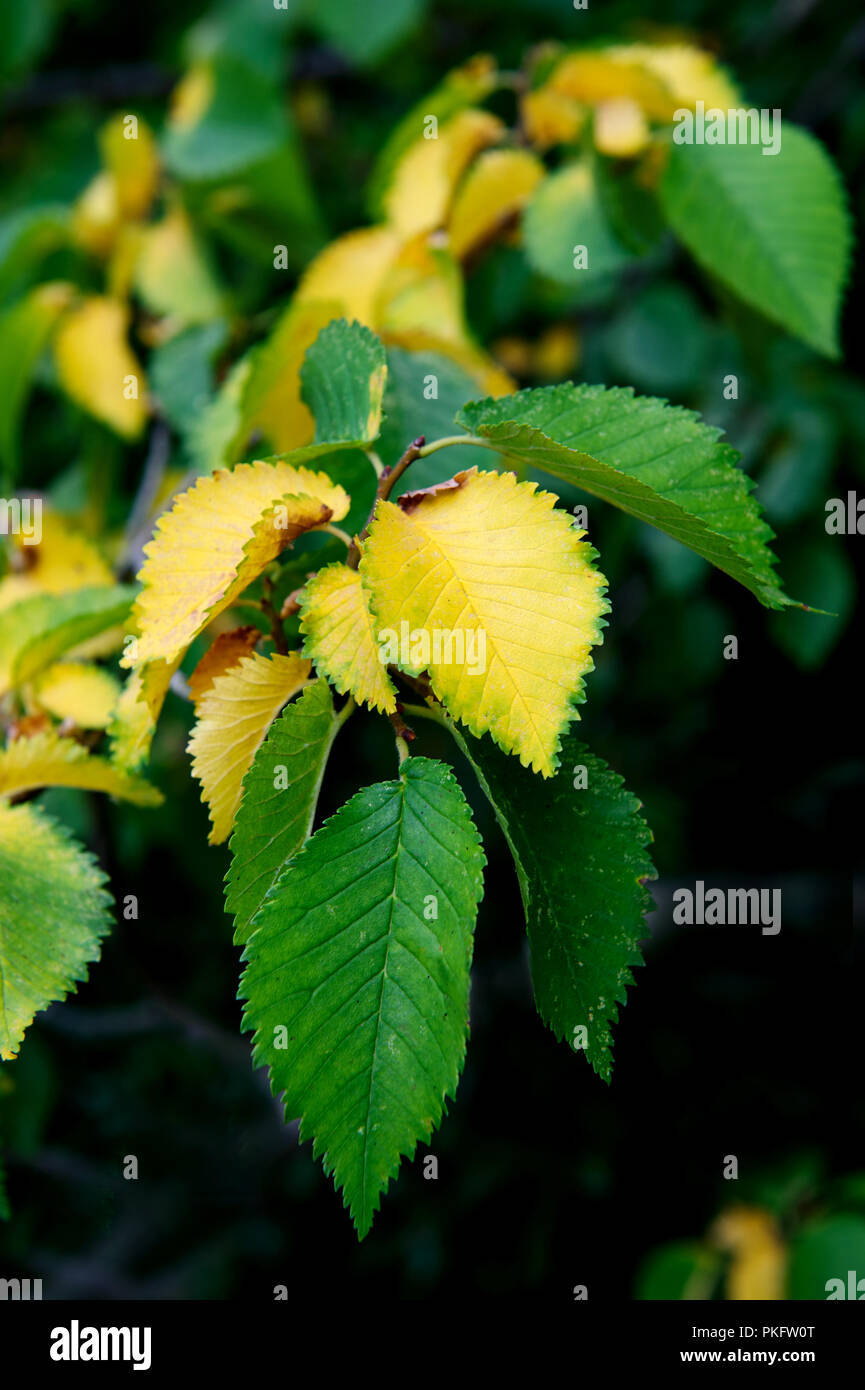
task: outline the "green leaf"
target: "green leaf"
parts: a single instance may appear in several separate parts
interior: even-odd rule
[[[781,608],[790,604],[773,570],[774,557],[767,543],[774,537],[751,493],[753,482],[739,469],[739,455],[694,413],[651,397],[635,397],[630,389],[567,384],[468,404],[457,418],[459,424],[503,453],[564,480],[661,529],[749,588],[766,607]]]
[[[626,986],[634,984],[630,968],[643,964],[637,943],[648,935],[643,916],[652,903],[644,882],[657,876],[646,848],[652,837],[639,812],[640,804],[623,786],[622,779],[569,733],[563,741],[560,771],[546,783],[499,750],[490,739],[464,738],[454,730],[495,812],[514,857],[528,926],[534,994],[538,1011],[558,1039],[573,1045],[584,1041],[587,1058],[597,1074],[608,1083],[612,1074],[611,1025],[618,1020],[617,1005],[626,1003]],[[581,778],[584,768],[586,787],[574,786]],[[575,1029],[586,1027],[585,1040]]]
[[[30,0],[26,5],[4,5],[0,11],[0,79],[4,84],[9,77],[20,74],[33,65],[47,46],[59,15],[58,8],[48,0]]]
[[[300,850],[311,833],[320,787],[333,741],[339,726],[328,684],[320,679],[288,706],[273,724],[244,779],[243,794],[230,843],[232,861],[226,880],[226,910],[235,917],[235,943],[246,942],[251,921],[288,860]]]
[[[193,466],[200,473],[207,473],[235,462],[239,460],[246,434],[243,422],[243,397],[252,371],[252,354],[248,353],[233,365],[216,395],[208,403],[197,418],[190,418],[187,429],[186,444]]]
[[[793,582],[808,585],[808,594],[817,612],[794,612],[772,615],[769,621],[773,639],[796,666],[803,670],[818,670],[844,635],[856,606],[857,584],[855,572],[839,538],[818,533],[801,541],[791,553],[789,568]]]
[[[837,318],[850,255],[851,233],[840,177],[819,143],[808,133],[784,121],[781,150],[774,156],[765,156],[761,144],[701,145],[673,145],[660,190],[662,204],[673,230],[703,268],[714,275],[750,305],[827,356],[838,357]]]
[[[210,100],[195,124],[170,127],[163,143],[163,159],[172,173],[192,182],[227,177],[273,155],[287,138],[289,126],[282,96],[268,77],[243,61],[228,54],[218,53],[206,65],[212,88]]]
[[[526,255],[531,266],[542,275],[579,293],[607,282],[633,261],[634,257],[617,238],[607,218],[595,179],[592,164],[587,160],[581,160],[551,174],[537,187],[526,207],[523,220],[523,236]],[[575,268],[575,252],[577,247],[585,247],[587,263],[585,268]]]
[[[304,18],[322,35],[347,57],[362,66],[374,63],[381,58],[417,26],[425,8],[425,0],[388,0],[388,3],[359,7],[355,0],[328,0],[327,5],[314,0],[306,0]]]
[[[25,682],[64,653],[104,631],[123,623],[127,616],[136,592],[135,587],[118,585],[83,588],[63,595],[39,594],[24,599],[0,612],[0,693]]]
[[[101,938],[109,931],[111,898],[104,888],[105,877],[91,856],[72,841],[65,830],[31,804],[12,807],[0,803],[0,1059],[14,1057],[26,1030],[36,1013],[75,990],[75,983],[86,979],[88,963],[98,958]]]
[[[213,398],[215,385],[213,366],[214,359],[224,346],[228,335],[227,323],[219,321],[212,323],[192,326],[177,334],[152,352],[148,372],[151,389],[161,411],[176,430],[184,435],[191,430]]]
[[[68,236],[69,212],[60,204],[41,204],[18,209],[0,218],[0,298],[4,297],[17,280],[34,265],[62,245]]]
[[[368,1233],[381,1196],[404,1156],[412,1157],[418,1140],[427,1140],[440,1119],[446,1098],[454,1095],[465,1052],[474,919],[482,891],[483,854],[467,803],[449,767],[413,756],[405,761],[397,781],[377,784],[358,793],[320,829],[283,872],[252,924],[240,994],[247,1002],[243,1026],[255,1029],[255,1061],[270,1066],[273,1093],[283,1092],[286,1117],[301,1117],[300,1139],[315,1138],[314,1151],[343,1192],[361,1239]]]
[[[865,1277],[865,1220],[861,1216],[837,1215],[811,1223],[798,1234],[791,1244],[788,1291],[787,1295],[790,1300],[826,1300],[829,1292],[839,1293],[838,1289],[828,1290],[826,1286],[829,1280],[838,1279],[842,1280],[844,1297],[848,1297],[848,1271],[856,1271],[856,1281]],[[855,1296],[858,1301],[862,1294],[857,1290]]]
[[[372,442],[379,434],[387,369],[384,347],[375,334],[359,323],[339,319],[328,324],[319,334],[306,352],[300,374],[302,398],[315,419],[315,442],[342,443],[357,445]]]
[[[720,1253],[695,1243],[677,1242],[664,1245],[649,1254],[638,1273],[635,1295],[636,1300],[681,1300],[690,1301],[710,1299],[721,1270]]]
[[[605,335],[605,345],[613,370],[615,380],[623,380],[642,390],[680,395],[698,387],[706,380],[706,362],[711,342],[709,326],[703,317],[698,301],[685,287],[674,282],[656,282],[634,296],[608,326]]]
[[[65,305],[64,298],[37,289],[0,315],[0,475],[5,483],[11,482],[18,473],[20,427],[35,368]]]

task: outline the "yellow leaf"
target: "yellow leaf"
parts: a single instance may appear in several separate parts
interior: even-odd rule
[[[243,396],[244,427],[247,434],[254,429],[259,429],[276,452],[283,453],[309,443],[314,435],[314,423],[311,413],[301,398],[299,373],[306,351],[327,324],[343,313],[342,302],[308,302],[297,297],[280,319],[267,341],[257,349]]]
[[[336,307],[328,318],[342,316],[357,320],[368,327],[376,328],[375,304],[382,280],[400,250],[400,238],[391,227],[376,226],[349,232],[327,246],[313,261],[305,273],[296,291],[295,302],[301,304],[323,304]]]
[[[146,559],[138,576],[143,585],[132,612],[140,631],[135,660],[125,655],[120,664],[127,666],[177,658],[208,622],[224,610],[299,534],[345,516],[350,503],[348,495],[326,475],[280,461],[273,464],[260,461],[204,476],[175,500],[173,507],[158,520],[155,535],[145,548]]]
[[[556,498],[533,483],[517,483],[512,474],[472,472],[458,474],[451,485],[395,503],[380,503],[363,551],[360,571],[384,653],[413,675],[428,669],[433,689],[451,713],[478,735],[488,731],[505,751],[517,753],[523,764],[550,777],[555,771],[560,737],[582,697],[583,675],[593,667],[590,648],[601,640],[605,579],[593,566],[594,552],[563,510],[554,510]]]
[[[670,121],[678,103],[659,73],[644,66],[640,52],[635,56],[633,47],[621,47],[602,51],[573,53],[566,55],[554,70],[547,85],[551,91],[591,106],[621,98],[632,98],[650,118],[661,121]]]
[[[107,256],[113,245],[121,223],[118,191],[115,179],[107,171],[101,171],[89,183],[74,205],[71,222],[71,229],[74,240],[87,251],[96,256]]]
[[[464,291],[462,275],[458,264],[445,248],[431,244],[426,235],[419,235],[404,245],[382,279],[375,307],[375,326],[384,333],[425,332],[443,341],[462,343],[466,341],[467,335],[463,303]]]
[[[229,836],[241,797],[243,780],[270,725],[284,704],[308,682],[312,665],[298,654],[265,656],[255,653],[216,678],[199,702],[196,721],[188,746],[188,752],[193,755],[193,772],[202,785],[202,798],[209,806],[212,824],[209,840],[212,844],[222,843]]]
[[[177,205],[163,219],[143,232],[134,274],[135,287],[148,308],[153,313],[172,316],[181,324],[205,323],[217,318],[224,312],[223,297],[185,212]]]
[[[521,101],[522,122],[529,141],[538,149],[545,150],[557,144],[575,142],[585,123],[585,107],[565,94],[545,86],[538,89],[526,92]]]
[[[614,158],[632,157],[641,152],[649,142],[650,136],[649,128],[642,110],[634,98],[624,97],[600,103],[595,110],[593,134],[595,146],[601,153]]]
[[[27,596],[41,592],[59,594],[85,587],[110,585],[115,582],[113,573],[93,543],[73,529],[69,520],[42,503],[41,538],[36,545],[24,544],[21,535],[11,536],[10,573],[0,584],[0,609]]]
[[[219,634],[199,662],[188,680],[188,684],[193,703],[196,708],[206,691],[210,689],[216,677],[223,674],[236,665],[243,657],[251,654],[262,636],[258,628],[251,626],[244,626]]]
[[[711,1232],[714,1242],[732,1253],[726,1281],[726,1298],[733,1301],[748,1300],[772,1301],[784,1299],[785,1293],[787,1255],[774,1218],[769,1211],[738,1205],[728,1209],[718,1217]]]
[[[545,168],[539,159],[528,150],[514,149],[488,151],[479,156],[461,185],[455,198],[448,225],[450,250],[457,258],[463,259],[494,235],[521,210],[533,190],[545,175]]]
[[[327,677],[341,694],[352,694],[356,700],[384,713],[394,713],[396,708],[396,693],[381,659],[372,620],[358,573],[340,562],[326,567],[306,583],[300,598],[301,629],[305,635],[304,654],[313,660],[320,675]]]
[[[671,94],[676,106],[695,107],[697,100],[702,100],[707,108],[716,107],[725,111],[740,104],[740,92],[710,54],[689,44],[658,45],[648,44],[635,44],[615,47],[608,52],[618,61],[628,63],[637,62],[660,80]]]
[[[134,439],[142,432],[146,418],[144,373],[127,343],[128,312],[124,305],[107,297],[91,296],[62,320],[54,341],[54,350],[59,379],[64,389],[73,400],[124,438]]]
[[[70,661],[55,663],[40,674],[33,684],[32,695],[36,704],[59,719],[69,719],[82,729],[103,729],[107,727],[120,692],[120,685],[108,671],[87,663]]]
[[[434,230],[444,225],[455,187],[467,167],[479,151],[501,139],[506,130],[501,121],[486,111],[468,107],[457,113],[441,126],[435,138],[420,138],[408,150],[396,166],[384,202],[387,221],[403,239],[421,232]]]
[[[156,143],[148,126],[141,119],[127,115],[116,115],[101,129],[99,140],[103,164],[114,182],[119,213],[124,221],[136,221],[146,217],[155,194],[159,175],[159,165]]]
[[[137,769],[145,762],[148,756],[156,724],[172,677],[181,662],[179,656],[172,662],[157,660],[133,669],[124,685],[113,712],[107,731],[111,740],[113,761],[123,769]]]
[[[141,778],[132,775],[105,759],[89,753],[86,747],[68,737],[63,737],[52,731],[13,741],[0,754],[0,795],[8,796],[48,786],[62,786],[106,792],[112,796],[144,806],[160,805],[163,799],[160,792]]]

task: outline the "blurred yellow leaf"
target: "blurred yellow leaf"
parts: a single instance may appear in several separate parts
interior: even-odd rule
[[[214,76],[209,64],[202,62],[192,66],[173,90],[169,113],[169,122],[172,127],[181,130],[189,129],[197,125],[212,103],[215,91]]]
[[[583,105],[566,94],[546,86],[524,93],[521,104],[522,121],[528,140],[538,149],[545,150],[555,145],[575,142],[584,126],[586,109]]]
[[[638,103],[633,98],[625,97],[600,103],[595,109],[593,133],[595,146],[602,154],[616,158],[632,157],[641,152],[649,142],[650,132],[646,119]]]
[[[177,205],[158,223],[142,232],[134,273],[134,284],[146,307],[153,313],[171,316],[182,325],[208,322],[219,317],[224,311],[223,295],[214,277],[203,250],[183,209]]]
[[[9,796],[47,786],[63,786],[105,792],[112,796],[143,806],[161,805],[163,798],[159,791],[141,778],[130,774],[103,758],[89,753],[88,749],[73,739],[61,736],[54,732],[43,732],[28,738],[20,738],[10,743],[0,754],[0,795]]]
[[[110,672],[89,663],[69,661],[55,663],[38,676],[32,686],[32,698],[39,707],[62,720],[68,719],[82,729],[103,729],[107,727],[120,692],[120,684]]]
[[[113,761],[123,769],[136,769],[142,766],[148,757],[155,727],[172,677],[182,659],[178,657],[172,662],[157,660],[133,669],[123,687],[108,726]]]
[[[256,350],[242,398],[243,421],[246,434],[255,429],[260,430],[275,452],[283,453],[311,442],[314,434],[314,423],[311,413],[301,398],[299,372],[306,352],[325,325],[346,310],[341,301],[312,302],[296,299],[281,317],[267,341]]]
[[[449,219],[448,230],[450,251],[459,259],[463,259],[494,235],[520,211],[533,190],[545,175],[545,168],[536,156],[526,149],[487,151],[478,157],[458,189]]]
[[[143,371],[127,342],[128,311],[123,304],[107,297],[92,296],[70,311],[61,322],[54,340],[54,351],[60,383],[71,399],[126,439],[136,439],[142,430],[147,416],[145,403],[146,387]]]
[[[193,487],[176,498],[172,509],[159,518],[154,537],[145,548],[146,560],[138,576],[143,586],[132,612],[140,631],[135,659],[127,654],[120,663],[128,667],[157,660],[172,661],[213,618],[225,609],[298,534],[346,516],[349,496],[326,475],[284,462],[268,463],[259,461],[199,478]]]
[[[298,654],[265,656],[255,653],[217,677],[199,700],[196,720],[187,749],[193,757],[193,772],[202,785],[202,798],[209,806],[212,823],[210,844],[222,843],[229,836],[241,797],[243,780],[270,725],[284,704],[306,684],[311,675],[311,663]]]
[[[114,244],[121,222],[117,185],[113,177],[106,171],[101,171],[92,179],[74,205],[71,220],[71,231],[74,240],[87,251],[96,256],[107,256]]]
[[[702,100],[707,108],[716,107],[725,110],[738,105],[741,99],[739,90],[710,54],[692,45],[684,44],[635,44],[615,47],[608,52],[618,61],[639,64],[657,77],[665,86],[678,106],[695,107],[697,100]]]
[[[448,120],[429,138],[422,134],[400,159],[394,170],[384,203],[387,221],[402,239],[420,232],[433,230],[444,225],[455,188],[464,171],[479,151],[499,141],[506,132],[502,122],[488,112],[473,107],[458,112]]]
[[[144,121],[132,114],[122,114],[114,117],[101,129],[99,140],[103,166],[114,182],[118,212],[124,221],[136,221],[146,217],[156,192],[159,175],[158,151],[153,135]]]
[[[750,1300],[782,1300],[785,1296],[787,1253],[772,1213],[738,1204],[719,1214],[710,1234],[714,1243],[731,1252],[732,1257],[727,1275],[726,1298],[733,1301]]]
[[[86,587],[112,585],[115,577],[94,543],[75,530],[69,519],[42,503],[41,539],[37,545],[24,545],[22,536],[16,534],[10,537],[10,573],[0,583],[0,610],[29,595],[42,592],[58,594]]]
[[[304,654],[312,659],[320,675],[327,677],[341,694],[352,694],[356,700],[384,713],[393,713],[396,708],[396,693],[383,663],[375,640],[373,623],[358,573],[340,562],[323,568],[305,585],[301,597],[301,629],[305,635]]]
[[[533,341],[514,336],[508,336],[497,340],[493,346],[494,353],[507,370],[517,376],[535,379],[544,382],[559,382],[572,376],[579,360],[580,348],[580,337],[574,324],[564,322],[550,325]]]
[[[308,305],[318,303],[337,307],[331,317],[342,315],[349,319],[355,319],[371,328],[376,326],[375,306],[380,285],[387,271],[399,252],[401,241],[394,229],[383,225],[352,231],[338,238],[318,254],[305,273],[296,292],[295,303]]]
[[[430,244],[426,235],[420,235],[405,244],[388,268],[381,282],[375,308],[375,325],[384,335],[408,332],[427,333],[441,341],[466,342],[467,332],[463,303],[464,289],[460,267],[446,248]]]
[[[623,47],[589,52],[576,52],[566,55],[553,71],[548,83],[549,90],[587,105],[593,106],[616,99],[629,98],[635,101],[648,116],[659,121],[671,121],[677,102],[662,77],[647,67],[640,56],[634,56],[633,48]]]
[[[504,751],[518,754],[522,763],[549,778],[555,771],[561,734],[577,713],[585,673],[592,669],[591,647],[601,641],[605,578],[593,566],[594,552],[550,493],[538,491],[536,483],[517,483],[512,474],[473,471],[457,474],[451,485],[379,505],[361,557],[360,571],[380,642],[399,642],[387,658],[415,676],[428,669],[433,691],[452,714],[478,736],[488,731]]]

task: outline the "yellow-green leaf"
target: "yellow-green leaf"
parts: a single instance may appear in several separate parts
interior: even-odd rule
[[[202,785],[202,798],[209,806],[212,823],[210,844],[221,843],[229,836],[241,798],[243,779],[273,720],[286,702],[306,684],[311,675],[311,663],[298,654],[265,656],[255,653],[216,678],[197,704],[197,718],[188,746],[189,753],[193,755],[193,772]]]
[[[181,207],[174,207],[162,220],[143,231],[134,271],[134,286],[148,309],[157,314],[170,316],[182,325],[208,322],[219,317],[224,311],[223,297],[203,249],[193,230],[188,217]]]
[[[142,778],[129,774],[106,759],[92,754],[80,743],[47,730],[28,738],[15,739],[0,754],[0,796],[10,796],[48,786],[62,786],[105,792],[112,796],[143,806],[157,806],[164,800],[161,793]]]
[[[396,710],[396,693],[381,659],[373,624],[358,572],[336,562],[324,568],[307,583],[301,596],[301,628],[305,635],[304,654],[312,659],[319,673],[328,678],[340,693],[353,695],[356,700],[382,712],[391,713]]]
[[[121,692],[108,727],[113,761],[123,769],[132,770],[140,768],[148,756],[155,728],[171,679],[182,658],[178,656],[172,661],[156,660],[134,668],[131,672]]]
[[[111,900],[105,889],[105,877],[91,856],[73,842],[66,831],[32,805],[9,807],[0,801],[0,1060],[14,1059],[22,1039],[36,1013],[75,990],[76,983],[87,978],[87,965],[98,957],[101,939],[109,929]]]
[[[523,764],[550,777],[555,771],[561,735],[583,697],[583,676],[592,668],[591,647],[601,640],[605,579],[592,565],[595,553],[564,511],[555,509],[556,497],[531,483],[517,483],[513,475],[470,471],[425,494],[408,494],[399,504],[380,503],[362,554],[360,571],[376,623],[378,641],[395,664],[415,675],[428,670],[435,695],[477,736],[488,731],[505,751],[518,754]]]

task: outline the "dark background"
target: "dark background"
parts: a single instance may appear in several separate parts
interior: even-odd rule
[[[518,887],[505,845],[466,775],[490,861],[476,939],[471,1040],[457,1099],[433,1142],[440,1178],[424,1181],[421,1158],[403,1168],[361,1248],[333,1187],[281,1119],[239,1033],[238,960],[220,897],[228,850],[206,848],[207,819],[187,770],[185,709],[172,700],[156,743],[154,777],[169,794],[164,812],[150,813],[53,792],[45,802],[84,833],[110,870],[115,896],[138,895],[139,921],[120,921],[78,995],[37,1022],[22,1049],[15,1089],[1,1094],[14,1218],[0,1233],[4,1271],[43,1277],[50,1297],[268,1298],[277,1283],[299,1293],[417,1297],[515,1293],[567,1298],[578,1283],[595,1299],[630,1299],[642,1259],[663,1242],[699,1237],[722,1205],[776,1181],[796,1188],[788,1224],[820,1209],[834,1178],[865,1168],[860,989],[863,923],[853,933],[853,874],[862,870],[861,636],[850,616],[863,538],[825,536],[824,502],[862,484],[863,399],[852,351],[842,372],[711,293],[684,256],[671,253],[654,285],[687,293],[689,333],[663,329],[660,350],[633,323],[634,287],[582,318],[582,379],[630,383],[700,408],[724,426],[758,479],[790,591],[842,617],[771,616],[737,585],[652,545],[629,520],[590,503],[590,533],[611,584],[612,617],[583,708],[582,734],[643,800],[660,875],[645,962],[615,1032],[615,1073],[608,1089],[542,1025],[533,1008]],[[286,77],[328,115],[303,143],[329,235],[367,221],[362,184],[389,128],[450,67],[487,48],[508,64],[541,39],[640,35],[648,17],[645,4],[595,3],[578,15],[562,0],[438,0],[382,62],[361,69],[303,25],[284,59]],[[204,7],[183,1],[123,7],[99,0],[64,6],[36,61],[8,86],[0,145],[9,176],[6,206],[20,205],[37,188],[72,198],[95,167],[93,131],[133,89],[156,125],[182,64],[182,38]],[[816,132],[840,163],[856,211],[865,142],[865,94],[855,83],[865,30],[854,4],[695,3],[651,5],[652,24],[684,26],[717,51],[754,105],[774,107]],[[768,938],[752,927],[673,927],[669,895],[698,878],[717,885],[783,887],[783,931]],[[363,715],[344,739],[325,788],[325,814],[359,786],[393,772],[391,732]],[[508,324],[481,283],[472,306],[476,323],[533,337],[543,321],[530,297],[517,300]],[[740,400],[721,409],[719,382],[732,353],[740,372]],[[133,449],[117,485],[121,516],[142,461]],[[846,346],[863,309],[859,281],[845,301]],[[451,758],[442,735],[422,729],[421,751]],[[43,453],[31,463],[36,482],[49,478],[57,461]],[[738,1155],[740,1184],[722,1182],[723,1158]],[[721,659],[723,635],[738,635],[738,661]],[[122,1180],[123,1157],[138,1156],[139,1181]]]

